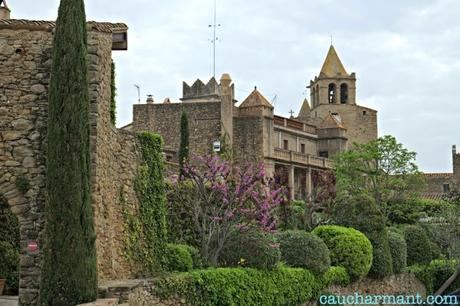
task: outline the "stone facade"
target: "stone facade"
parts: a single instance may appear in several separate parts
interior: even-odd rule
[[[273,174],[278,171],[288,174],[285,180],[289,186],[291,197],[303,197],[311,193],[311,172],[317,170],[331,169],[332,164],[328,157],[347,149],[352,142],[364,143],[377,137],[377,111],[357,105],[356,100],[356,77],[354,73],[348,75],[345,70],[332,45],[320,73],[311,83],[312,107],[305,99],[298,117],[285,118],[274,114],[274,106],[256,89],[238,106],[234,96],[234,85],[228,74],[223,74],[219,84],[213,77],[206,85],[199,79],[193,85],[183,84],[183,92],[182,103],[178,102],[174,103],[167,99],[162,103],[155,103],[150,99],[144,104],[133,105],[133,122],[124,128],[131,131],[153,131],[163,136],[165,143],[165,152],[169,161],[177,161],[180,142],[180,119],[182,110],[187,113],[189,121],[190,147],[192,154],[212,153],[214,142],[220,141],[226,150],[230,149],[235,160],[264,162],[268,173]],[[328,93],[330,85],[337,89]]]
[[[50,75],[54,22],[1,19],[0,24],[0,196],[5,199],[20,222],[20,280],[19,297],[20,305],[37,305],[40,279],[41,255],[43,240],[46,169],[48,91]],[[109,109],[110,102],[111,57],[114,33],[126,33],[127,27],[122,24],[88,22],[88,79],[90,87],[91,153],[91,196],[94,213],[98,262],[98,274],[100,279],[132,276],[129,262],[123,256],[123,234],[124,227],[121,202],[126,202],[133,210],[138,205],[133,187],[133,183],[140,157],[137,147],[135,135],[126,131],[119,131],[111,125]],[[25,193],[21,193],[15,183],[18,178],[29,182],[29,188]],[[31,251],[28,247],[29,242],[38,242],[38,251]]]
[[[426,199],[436,200],[440,200],[447,193],[455,188],[460,187],[460,153],[457,153],[456,145],[452,145],[452,165],[453,171],[450,173],[426,173],[424,174],[426,185],[422,193],[422,197]]]

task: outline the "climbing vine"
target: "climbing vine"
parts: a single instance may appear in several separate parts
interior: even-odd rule
[[[139,204],[136,217],[125,204],[124,213],[127,232],[126,254],[129,258],[149,272],[152,273],[163,270],[165,260],[164,256],[164,252],[167,240],[166,211],[167,213],[165,190],[163,174],[164,170],[162,152],[162,141],[161,137],[155,134],[145,132],[138,135],[143,161],[139,167],[135,182],[135,189]]]

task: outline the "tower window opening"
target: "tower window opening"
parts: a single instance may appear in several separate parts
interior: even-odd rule
[[[332,83],[328,86],[329,99],[329,103],[332,104],[336,103],[336,85]]]
[[[341,84],[340,92],[341,100],[340,98],[341,104],[345,104],[348,103],[348,88],[347,84],[343,83],[344,84]]]
[[[289,149],[289,145],[288,140],[283,140],[283,148],[284,150],[288,150]]]

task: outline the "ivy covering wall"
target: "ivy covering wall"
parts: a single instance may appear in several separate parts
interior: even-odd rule
[[[165,262],[165,253],[167,238],[167,233],[166,212],[167,214],[164,180],[164,168],[162,152],[162,138],[158,135],[151,133],[145,132],[138,135],[143,161],[139,167],[137,176],[135,180],[135,188],[139,203],[138,210],[134,215],[125,209],[125,219],[127,232],[126,255],[138,266],[144,268],[145,272],[153,273],[164,270]]]

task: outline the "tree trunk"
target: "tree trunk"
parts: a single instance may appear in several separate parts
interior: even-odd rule
[[[443,294],[446,289],[457,279],[460,274],[460,263],[457,267],[456,271],[452,274],[440,288],[436,291],[434,295],[439,295]]]

